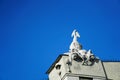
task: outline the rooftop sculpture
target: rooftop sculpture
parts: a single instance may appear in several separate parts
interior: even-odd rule
[[[95,61],[97,59],[94,54],[93,54],[91,50],[87,50],[89,51],[82,49],[82,45],[80,44],[79,43],[77,40],[78,37],[80,37],[79,33],[75,30],[73,31],[71,36],[73,37],[73,40],[70,46],[69,55],[68,53],[69,57],[69,63],[72,64],[72,60],[76,59],[77,58],[78,60],[78,56],[80,58],[83,65],[92,65]]]
[[[70,46],[70,50],[77,50],[81,49],[81,47],[77,40],[77,37],[80,37],[79,33],[75,30],[73,31],[71,36],[73,37],[73,40]]]

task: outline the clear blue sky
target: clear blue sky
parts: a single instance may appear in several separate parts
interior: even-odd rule
[[[57,57],[60,54],[66,52],[69,50],[69,46],[72,40],[71,35],[73,29],[77,29],[82,37],[78,40],[83,46],[83,48],[87,50],[91,49],[96,56],[103,60],[120,60],[120,5],[120,0],[37,0],[39,1],[33,0],[0,0],[0,80],[45,80],[43,79],[48,77],[45,73],[46,71],[53,62]]]

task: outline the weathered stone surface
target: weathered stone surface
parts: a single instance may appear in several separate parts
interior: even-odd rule
[[[120,62],[103,62],[103,66],[102,63],[101,61],[100,61],[91,66],[86,66],[82,65],[82,63],[75,61],[72,62],[72,65],[68,66],[68,64],[66,64],[67,60],[68,60],[68,56],[67,55],[63,55],[57,58],[60,58],[55,60],[59,60],[57,62],[55,61],[56,63],[53,64],[53,67],[52,65],[49,71],[48,69],[49,73],[48,72],[49,76],[49,79],[52,80],[62,80],[60,79],[65,80],[79,80],[79,77],[86,77],[93,78],[93,80],[106,80],[106,76],[108,79],[109,80],[120,80]],[[61,65],[61,67],[56,69],[57,64],[58,65]],[[70,69],[70,73],[69,71],[68,69]]]

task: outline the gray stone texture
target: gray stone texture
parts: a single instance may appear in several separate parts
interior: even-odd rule
[[[47,73],[49,76],[49,80],[79,80],[79,77],[89,77],[94,79],[92,80],[120,80],[120,62],[103,62],[103,65],[101,60],[100,59],[98,63],[95,62],[94,64],[90,66],[84,65],[83,66],[81,62],[76,62],[78,61],[73,60],[71,65],[66,64],[68,60],[68,56],[64,55],[63,55],[59,57],[49,69],[47,72]],[[60,68],[61,69],[56,69],[57,64],[61,65]],[[69,68],[70,70],[72,72],[69,72]]]

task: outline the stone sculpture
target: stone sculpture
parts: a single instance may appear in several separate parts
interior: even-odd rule
[[[69,63],[72,64],[72,60],[75,59],[76,56],[80,57],[82,60],[82,64],[85,65],[91,65],[96,58],[91,51],[91,50],[86,51],[88,50],[83,50],[82,47],[82,45],[78,43],[80,42],[77,41],[77,38],[81,36],[79,34],[75,29],[72,33],[73,40],[70,46],[70,50],[68,56],[69,54]]]

